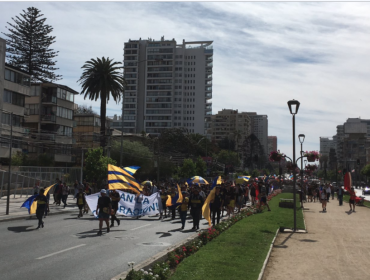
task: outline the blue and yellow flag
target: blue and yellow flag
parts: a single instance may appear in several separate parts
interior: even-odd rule
[[[182,204],[183,198],[180,186],[177,184],[178,193],[173,197],[172,198],[169,194],[168,197],[168,198],[166,202],[166,206],[172,208],[170,209],[176,208],[180,205]]]
[[[210,192],[205,201],[202,207],[202,214],[204,218],[208,221],[209,225],[210,226],[211,226],[211,222],[210,207],[211,201],[214,200],[215,196],[216,188],[213,188]]]
[[[221,185],[222,183],[222,181],[221,176],[219,176],[215,178],[210,189],[211,190],[217,185]]]
[[[123,170],[124,170],[132,176],[133,176],[140,167],[138,166],[131,166],[127,167],[124,167]]]
[[[132,190],[136,193],[140,193],[143,189],[133,176],[125,170],[113,165],[108,164],[108,188],[111,189],[128,189]]]
[[[37,202],[33,200],[39,195],[37,194],[30,197],[23,203],[21,207],[24,207],[28,209],[29,214],[35,214],[36,212],[37,206]],[[44,189],[44,195],[46,196],[49,191],[52,187],[56,185],[57,184],[54,184]]]

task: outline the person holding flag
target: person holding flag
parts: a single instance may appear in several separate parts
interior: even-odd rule
[[[182,193],[183,197],[182,204],[180,206],[180,217],[182,225],[181,229],[183,230],[185,226],[186,219],[188,207],[189,201],[188,193],[184,191]]]
[[[200,229],[199,228],[199,220],[200,222],[202,208],[204,201],[203,197],[199,195],[199,188],[197,187],[196,186],[193,193],[190,197],[189,202],[190,214],[192,215],[193,219],[193,226],[192,230]]]
[[[215,194],[213,199],[211,201],[212,220],[213,227],[214,225],[215,227],[216,213],[217,215],[217,224],[219,224],[220,220],[221,209],[222,209],[224,201],[224,197],[223,196],[220,192],[220,186],[216,186]]]
[[[34,202],[36,202],[37,203],[36,216],[38,220],[38,227],[35,229],[39,229],[40,227],[44,228],[44,224],[43,219],[42,221],[44,215],[45,209],[47,206],[47,199],[45,195],[44,194],[44,189],[40,189],[39,194],[36,198],[35,196]]]

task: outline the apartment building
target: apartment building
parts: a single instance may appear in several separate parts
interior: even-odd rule
[[[320,153],[322,156],[326,156],[329,158],[330,149],[336,149],[337,144],[334,140],[334,136],[333,138],[327,137],[320,137]]]
[[[241,148],[246,137],[248,137],[251,133],[251,122],[250,118],[248,114],[244,112],[238,112],[238,110],[224,109],[211,117],[211,129],[208,130],[208,134],[210,134],[213,140],[218,141],[228,138],[236,142],[235,149],[238,150],[242,150]]]
[[[165,128],[185,128],[192,133],[205,134],[210,125],[212,110],[212,95],[213,41],[199,41],[187,42],[183,40],[182,44],[178,44],[174,39],[166,41],[163,36],[159,41],[149,38],[145,40],[130,40],[124,44],[124,73],[127,84],[124,99],[124,132],[137,133],[144,131],[151,134],[160,134]]]
[[[28,147],[28,152],[29,156],[36,156],[44,153],[52,155],[56,164],[72,163],[74,159],[72,156],[72,144],[74,143],[72,135],[74,124],[73,118],[74,102],[74,96],[79,93],[66,86],[54,83],[35,83],[31,85],[30,97],[27,97],[25,101],[29,112],[29,116],[25,121],[25,126],[29,128],[29,137],[34,140]]]
[[[277,151],[277,136],[268,136],[268,154],[269,154],[273,151]]]
[[[74,147],[79,148],[95,148],[100,147],[100,135],[101,119],[99,115],[95,114],[75,114],[74,117],[75,125],[73,128],[73,134],[76,144]],[[110,129],[112,120],[106,117],[106,135],[110,135]]]
[[[264,150],[264,154],[265,154],[267,158],[268,154],[268,116],[266,115],[259,115],[255,112],[249,112],[247,113],[251,119],[251,127],[252,127],[251,131],[258,139]]]
[[[25,116],[28,116],[28,111],[25,107],[25,100],[30,94],[30,74],[5,63],[6,41],[0,37],[0,107],[1,131],[0,160],[9,158],[10,152],[10,137],[12,134],[12,156],[18,152],[22,152],[22,146],[24,134],[24,130],[23,125]]]

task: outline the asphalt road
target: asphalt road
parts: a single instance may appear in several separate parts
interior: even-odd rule
[[[156,217],[143,217],[138,220],[121,216],[121,225],[113,227],[108,234],[105,229],[102,236],[97,236],[98,222],[92,215],[86,215],[80,219],[76,219],[76,214],[61,214],[45,218],[45,228],[36,230],[37,220],[19,220],[0,223],[0,247],[1,257],[0,268],[1,274],[0,278],[6,280],[17,279],[80,279],[98,279],[107,280],[128,269],[127,263],[132,261],[137,264],[162,251],[167,247],[182,241],[193,235],[191,219],[188,215],[185,231],[180,231],[181,224],[179,219],[172,221],[166,218],[163,223]],[[207,228],[207,220],[201,219],[201,228]]]

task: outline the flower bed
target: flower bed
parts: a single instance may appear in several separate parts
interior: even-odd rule
[[[126,280],[168,280],[176,268],[185,258],[195,253],[203,246],[214,239],[237,222],[251,215],[262,212],[265,206],[260,207],[258,203],[256,206],[248,209],[242,209],[241,212],[228,219],[224,220],[216,225],[200,232],[197,238],[183,245],[168,253],[166,261],[155,263],[151,268],[146,271],[142,269],[137,271],[133,269],[134,262],[129,262],[128,264],[131,269],[125,279]],[[281,193],[281,189],[276,189],[267,198],[269,201],[275,196]]]

